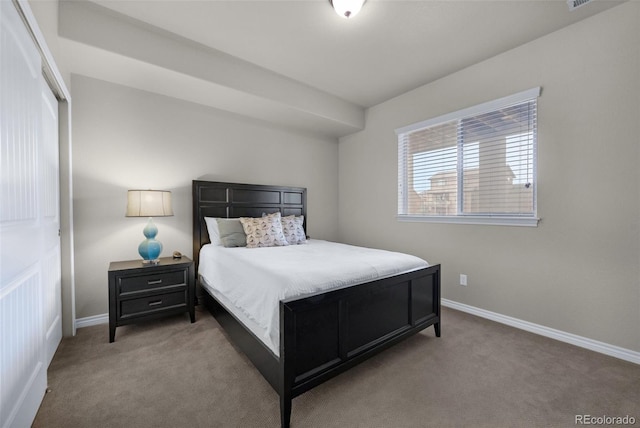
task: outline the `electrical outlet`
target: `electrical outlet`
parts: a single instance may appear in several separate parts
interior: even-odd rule
[[[465,274],[460,274],[460,285],[465,286],[467,286],[467,275]]]

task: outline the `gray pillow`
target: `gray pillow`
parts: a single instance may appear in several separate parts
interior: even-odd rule
[[[246,240],[246,236],[242,224],[238,218],[226,219],[228,218],[215,218],[218,226],[220,240],[224,247],[244,247],[247,245]]]

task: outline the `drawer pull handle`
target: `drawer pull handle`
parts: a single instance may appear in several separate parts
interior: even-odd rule
[[[160,280],[148,280],[148,285],[155,285],[160,284],[162,283],[162,279],[158,279]]]
[[[156,300],[158,301],[149,302],[149,306],[155,306],[160,305],[162,304],[162,300]]]

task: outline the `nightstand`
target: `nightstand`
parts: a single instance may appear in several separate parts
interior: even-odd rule
[[[184,256],[179,259],[168,257],[159,259],[159,263],[151,265],[145,264],[140,260],[114,262],[110,263],[108,274],[109,290],[109,341],[114,343],[116,327],[137,322],[189,311],[191,322],[195,322],[195,270],[193,261]]]

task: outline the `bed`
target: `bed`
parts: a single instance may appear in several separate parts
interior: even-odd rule
[[[382,277],[358,279],[351,283],[324,290],[313,289],[276,301],[273,316],[276,331],[262,332],[259,320],[249,319],[222,293],[215,291],[200,274],[199,281],[203,303],[226,331],[231,340],[241,349],[280,396],[281,427],[290,427],[292,399],[413,334],[433,325],[436,336],[440,337],[440,265],[426,265],[409,269],[399,268],[400,272],[383,271]],[[213,182],[194,180],[192,185],[193,197],[193,256],[198,272],[202,248],[203,258],[211,250],[205,217],[222,218],[257,217],[278,212],[285,216],[304,216],[306,229],[306,188]],[[294,246],[312,252],[326,245],[323,241],[310,240],[308,244]],[[292,254],[295,249],[282,246],[278,254]],[[217,253],[214,248],[213,258],[221,258],[231,251]],[[259,254],[243,248],[238,254]],[[271,342],[264,337],[275,336]]]

